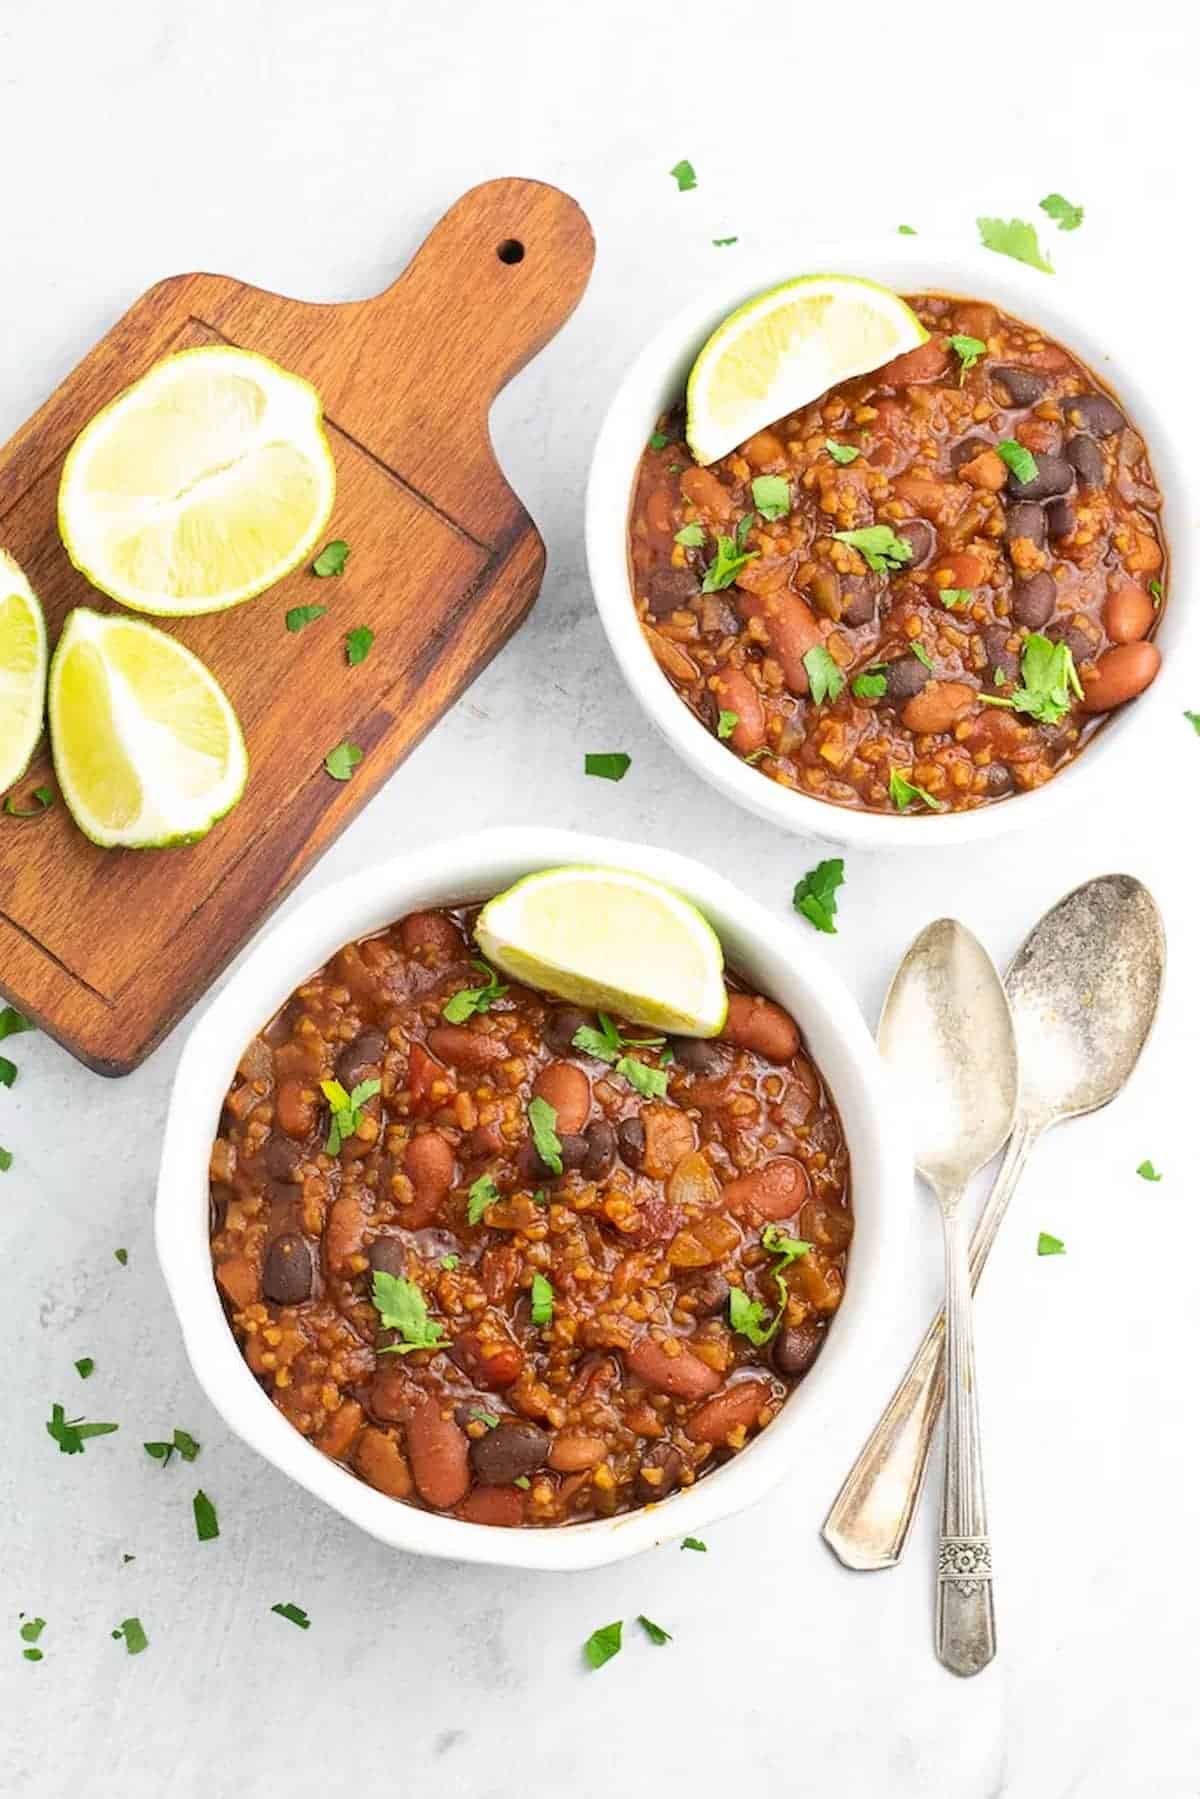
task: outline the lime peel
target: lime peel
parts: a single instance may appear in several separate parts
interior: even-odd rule
[[[0,548],[0,794],[15,785],[25,774],[42,733],[47,671],[47,645],[45,623],[40,603],[18,563]]]

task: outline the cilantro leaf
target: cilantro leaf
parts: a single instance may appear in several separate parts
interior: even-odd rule
[[[551,1282],[539,1272],[535,1272],[532,1278],[531,1291],[531,1319],[533,1324],[540,1327],[552,1323],[554,1308],[554,1290]]]
[[[1142,1178],[1151,1182],[1160,1182],[1164,1177],[1155,1168],[1152,1161],[1144,1160],[1136,1169],[1137,1174]]]
[[[324,759],[324,766],[328,774],[337,781],[348,781],[354,769],[363,759],[364,753],[360,747],[344,740],[327,753]]]
[[[457,1269],[461,1260],[458,1255],[453,1253],[448,1253],[440,1258],[440,1266],[443,1270],[450,1271]]]
[[[904,566],[912,560],[913,550],[911,543],[905,538],[900,536],[888,525],[875,525],[854,530],[834,532],[833,537],[857,549],[873,572],[884,572]]]
[[[202,1446],[186,1431],[176,1427],[171,1441],[144,1442],[143,1449],[164,1467],[168,1464],[173,1454],[177,1451],[183,1460],[190,1462],[196,1459]]]
[[[658,452],[665,448],[671,440],[668,435],[660,431],[655,431],[648,440],[648,448],[653,451]]]
[[[744,1336],[755,1346],[762,1346],[772,1338],[779,1326],[781,1314],[770,1318],[766,1308],[761,1302],[754,1300],[740,1287],[732,1286],[729,1295],[729,1315],[731,1327],[735,1332]]]
[[[442,1016],[449,1022],[457,1024],[462,1023],[475,1013],[486,1013],[494,1002],[508,992],[507,984],[500,981],[495,971],[484,961],[472,958],[470,965],[485,976],[485,984],[476,987],[461,989],[450,998],[442,1009]]]
[[[784,477],[776,475],[759,475],[751,481],[751,490],[755,508],[764,519],[773,522],[788,515],[791,509],[791,495],[788,482]]]
[[[369,654],[375,640],[375,634],[369,627],[360,626],[352,629],[346,634],[345,643],[346,661],[349,666],[357,666],[363,663]]]
[[[1065,1246],[1063,1241],[1052,1235],[1043,1231],[1039,1233],[1037,1244],[1037,1256],[1057,1255],[1065,1253]]]
[[[841,444],[829,438],[825,438],[824,447],[835,463],[845,466],[850,464],[859,458],[861,453],[859,449],[852,446]]]
[[[39,1617],[24,1621],[20,1626],[19,1633],[22,1640],[27,1643],[36,1643],[40,1637],[46,1625],[46,1619]]]
[[[661,1646],[672,1640],[671,1634],[644,1615],[639,1614],[637,1620],[641,1625],[653,1644]]]
[[[995,447],[997,453],[1015,476],[1018,482],[1025,484],[1033,481],[1038,473],[1038,465],[1035,457],[1027,448],[1014,440],[1000,440]]]
[[[923,643],[919,640],[912,640],[909,645],[910,650],[925,667],[932,672],[934,667],[933,661]]]
[[[723,709],[719,712],[717,728],[718,739],[726,740],[731,737],[739,721],[739,714],[734,711]]]
[[[300,632],[309,624],[326,615],[328,608],[323,605],[304,605],[290,608],[285,615],[285,625],[288,632],[295,634]]]
[[[728,236],[730,237],[716,238],[711,240],[714,247],[723,247],[735,244],[739,241],[737,236]]]
[[[1158,578],[1149,580],[1148,589],[1154,603],[1155,610],[1159,609],[1163,596],[1163,584]]]
[[[809,679],[811,699],[818,705],[827,700],[836,701],[845,686],[845,678],[837,663],[823,645],[815,645],[804,654],[803,661]]]
[[[515,1478],[512,1485],[522,1490],[529,1490],[531,1483],[528,1476],[522,1475]]]
[[[343,540],[333,540],[325,546],[312,564],[312,572],[319,577],[326,577],[340,575],[345,567],[350,553],[348,544]]]
[[[597,1013],[599,1029],[589,1026],[580,1026],[573,1035],[572,1046],[580,1050],[585,1054],[614,1064],[622,1052],[623,1046],[621,1035],[611,1017],[602,1011]]]
[[[193,1498],[193,1509],[197,1538],[202,1542],[218,1538],[220,1534],[216,1510],[212,1502],[202,1490],[198,1489]]]
[[[639,1094],[647,1098],[661,1098],[667,1093],[668,1075],[664,1069],[653,1067],[633,1057],[622,1055],[615,1064],[615,1071],[624,1077]]]
[[[660,1046],[665,1040],[661,1037],[633,1039],[624,1038],[609,1015],[601,1011],[597,1014],[600,1029],[581,1025],[572,1038],[573,1046],[586,1054],[614,1065],[617,1073],[621,1075],[644,1097],[662,1097],[667,1089],[667,1073],[661,1068],[654,1068],[623,1052],[631,1048],[648,1048]]]
[[[305,1611],[291,1602],[281,1602],[273,1605],[270,1609],[272,1613],[281,1616],[300,1628],[306,1630],[310,1628],[311,1620]]]
[[[861,698],[876,698],[884,696],[887,689],[887,679],[884,671],[868,670],[856,677],[852,684],[852,691],[855,696]]]
[[[990,250],[1009,256],[1044,272],[1053,273],[1053,267],[1041,251],[1034,226],[1026,221],[1015,218],[1006,221],[999,218],[979,217],[976,221],[981,243]]]
[[[467,1223],[472,1226],[479,1224],[488,1208],[502,1197],[491,1175],[482,1175],[473,1183],[468,1191]]]
[[[55,1403],[51,1409],[51,1418],[46,1423],[47,1432],[57,1442],[61,1453],[70,1454],[83,1453],[85,1440],[116,1432],[119,1427],[116,1423],[89,1423],[80,1418],[68,1420],[61,1404]]]
[[[889,796],[898,810],[905,811],[915,801],[920,800],[931,810],[939,811],[943,809],[942,804],[921,787],[910,782],[898,768],[892,768],[889,781]]]
[[[373,1277],[372,1299],[384,1328],[400,1332],[403,1342],[387,1346],[380,1353],[408,1354],[415,1351],[443,1348],[447,1343],[439,1323],[429,1318],[426,1302],[422,1291],[413,1281],[376,1270]]]
[[[631,764],[631,757],[622,751],[613,753],[584,753],[585,774],[616,782],[623,778]]]
[[[116,1248],[113,1253],[116,1260],[123,1266],[127,1266],[128,1260],[128,1251],[124,1248]]]
[[[684,525],[674,534],[674,541],[684,547],[696,548],[704,546],[707,534],[703,526],[697,522],[692,522]]]
[[[956,609],[966,605],[972,597],[973,589],[942,588],[937,591],[937,596],[946,609]]]
[[[12,1152],[0,1146],[0,1172],[7,1172],[11,1168],[13,1159]]]
[[[27,819],[40,816],[53,805],[55,797],[53,789],[48,786],[40,785],[32,790],[32,798],[37,802],[34,807],[23,809],[18,806],[14,796],[10,793],[4,800],[3,810],[8,815],[18,819]]]
[[[114,1639],[124,1639],[127,1652],[130,1656],[138,1654],[148,1648],[148,1639],[140,1619],[135,1616],[123,1620],[121,1624],[110,1633]]]
[[[499,1425],[500,1419],[498,1415],[487,1411],[477,1406],[471,1406],[468,1412],[469,1417],[483,1424],[488,1429],[494,1429]]]
[[[793,1237],[785,1233],[777,1225],[766,1225],[761,1234],[761,1244],[771,1257],[781,1258],[780,1267],[784,1268],[801,1257],[811,1252],[813,1246],[810,1242]]]
[[[621,1649],[622,1621],[616,1621],[592,1632],[584,1644],[584,1655],[591,1668],[598,1669],[618,1653]]]
[[[1197,734],[1200,735],[1200,712],[1195,711],[1185,710],[1183,715],[1192,725]]]
[[[680,1546],[682,1550],[690,1550],[707,1553],[707,1545],[701,1540],[691,1536],[686,1536],[682,1541]]]
[[[31,1021],[11,1005],[6,1005],[0,1011],[0,1040],[10,1036],[32,1031],[36,1028]]]
[[[795,884],[793,895],[793,909],[808,919],[817,929],[828,934],[837,934],[833,919],[837,912],[837,891],[844,882],[844,861],[841,857],[821,861]]]
[[[697,187],[697,179],[692,163],[686,159],[682,159],[673,166],[669,172],[676,182],[678,191],[682,192],[691,191]]]
[[[1060,230],[1067,231],[1077,229],[1084,219],[1084,208],[1073,204],[1058,193],[1050,193],[1039,202],[1039,206],[1050,218],[1056,222]]]
[[[15,1082],[18,1074],[18,1069],[16,1064],[6,1057],[0,1056],[0,1084],[10,1089]]]
[[[1025,640],[1021,662],[1022,686],[1014,691],[1011,697],[1014,708],[1045,724],[1055,724],[1071,709],[1072,695],[1082,698],[1082,690],[1069,645],[1065,642],[1053,643],[1039,633],[1031,633]]]
[[[326,1153],[332,1156],[339,1154],[343,1143],[355,1136],[362,1124],[366,1102],[381,1091],[381,1081],[377,1078],[372,1078],[358,1084],[349,1095],[337,1079],[321,1081],[321,1089],[330,1107],[330,1127],[325,1147]]]
[[[541,1160],[555,1175],[561,1175],[563,1168],[561,1156],[561,1143],[556,1133],[557,1110],[539,1095],[530,1100],[527,1109],[534,1145]]]
[[[960,359],[960,374],[963,378],[987,352],[986,342],[965,334],[955,334],[948,337],[947,341],[949,346]]]
[[[905,235],[917,235],[916,229],[906,224],[902,224],[897,227],[898,234]]]
[[[702,584],[702,592],[707,593],[721,590],[731,585],[748,562],[758,557],[759,551],[747,552],[744,547],[753,518],[748,513],[739,523],[733,538],[718,533],[716,554],[706,570]]]
[[[84,1357],[75,1361],[74,1365],[78,1374],[81,1379],[88,1379],[93,1372],[95,1364],[92,1357]]]

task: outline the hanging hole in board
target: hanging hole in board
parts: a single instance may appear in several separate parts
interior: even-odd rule
[[[509,265],[515,265],[523,260],[525,253],[525,245],[518,240],[509,238],[503,241],[497,246],[496,254],[500,261]]]

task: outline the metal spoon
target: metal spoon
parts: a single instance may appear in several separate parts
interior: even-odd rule
[[[894,977],[885,1000],[878,1031],[879,1051],[914,1103],[915,1167],[937,1196],[943,1217],[946,1273],[946,1381],[949,1398],[935,1640],[937,1656],[950,1670],[965,1676],[981,1670],[996,1651],[974,1358],[971,1289],[962,1201],[971,1178],[1002,1148],[1012,1129],[1018,1090],[1017,1048],[1009,1007],[998,973],[978,940],[959,922],[945,918],[924,929],[910,947]]]
[[[970,1250],[972,1287],[980,1275],[1029,1154],[1043,1133],[1058,1122],[1099,1109],[1114,1099],[1132,1074],[1155,1019],[1165,964],[1165,940],[1159,910],[1147,889],[1131,876],[1116,874],[1095,878],[1066,895],[1035,926],[1018,953],[1005,980],[1021,1061],[1021,1089],[1017,1119],[1003,1164],[977,1224]],[[894,1566],[903,1554],[925,1476],[932,1438],[944,1396],[943,1359],[944,1315],[940,1312],[930,1325],[906,1373],[844,1483],[822,1528],[825,1539],[847,1568],[873,1570]]]

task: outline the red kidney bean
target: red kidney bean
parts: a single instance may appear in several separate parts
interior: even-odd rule
[[[776,1367],[785,1378],[798,1379],[808,1372],[822,1345],[824,1331],[813,1320],[806,1320],[799,1325],[782,1327],[772,1346],[772,1358]]]
[[[878,370],[874,378],[877,383],[897,387],[905,387],[935,380],[944,374],[949,366],[951,353],[944,339],[939,337],[932,337],[916,348],[898,356]]]
[[[564,1432],[559,1433],[555,1439],[549,1453],[548,1461],[551,1468],[560,1473],[575,1473],[594,1467],[605,1458],[606,1446],[602,1438],[579,1432]]]
[[[519,1478],[526,1477],[545,1464],[552,1440],[546,1431],[528,1421],[504,1421],[485,1432],[483,1436],[471,1442],[469,1454],[471,1469],[476,1479],[486,1485],[501,1486],[510,1485]]]
[[[738,1177],[722,1186],[722,1204],[736,1215],[754,1213],[767,1221],[776,1221],[793,1215],[808,1196],[809,1186],[807,1172],[801,1163],[789,1157],[779,1157],[748,1173]]]
[[[308,1300],[312,1294],[314,1270],[313,1250],[308,1240],[298,1233],[284,1232],[270,1243],[264,1260],[262,1286],[264,1296],[275,1303],[283,1305],[294,1305]]]
[[[548,1064],[540,1071],[533,1084],[533,1094],[543,1099],[556,1113],[556,1130],[559,1136],[581,1132],[591,1110],[591,1086],[587,1074],[575,1064],[564,1061],[556,1061]]]
[[[1161,665],[1161,654],[1152,642],[1121,643],[1105,651],[1097,660],[1094,673],[1084,679],[1084,710],[1090,713],[1108,712],[1136,697],[1150,685],[1158,673]]]
[[[788,589],[764,595],[739,594],[738,605],[744,617],[759,616],[767,632],[771,649],[782,670],[785,684],[793,694],[803,697],[809,693],[808,673],[803,659],[809,650],[823,643],[824,636],[817,618],[805,601]]]
[[[1066,458],[1076,470],[1080,483],[1088,488],[1101,489],[1105,485],[1106,467],[1103,454],[1095,440],[1086,434],[1079,434],[1070,438],[1065,447]]]
[[[492,1390],[500,1390],[513,1384],[524,1369],[524,1355],[519,1346],[509,1338],[484,1343],[478,1331],[465,1331],[456,1337],[450,1356],[475,1385]]]
[[[509,1053],[506,1042],[501,1037],[472,1030],[466,1026],[444,1025],[432,1028],[428,1035],[429,1046],[435,1057],[451,1066],[474,1072],[482,1071],[498,1061],[506,1059]]]
[[[472,1490],[457,1509],[457,1515],[468,1522],[502,1528],[520,1527],[524,1520],[525,1494],[515,1487],[489,1487],[483,1486]]]
[[[463,937],[453,920],[440,911],[427,911],[410,914],[401,921],[399,928],[400,941],[405,951],[411,954],[422,953],[429,958],[444,960],[463,955],[466,947]]]
[[[306,1139],[311,1133],[316,1122],[317,1100],[314,1089],[294,1078],[282,1080],[276,1092],[275,1117],[280,1129],[288,1136],[296,1140]]]
[[[653,1389],[673,1397],[688,1400],[697,1400],[715,1392],[722,1383],[721,1375],[681,1345],[678,1353],[673,1355],[655,1338],[647,1335],[624,1354],[628,1370]]]
[[[795,1023],[781,1007],[759,995],[733,993],[729,996],[727,1020],[720,1034],[721,1039],[762,1056],[767,1060],[779,1064],[789,1061],[799,1051],[800,1035]]]
[[[432,1223],[454,1180],[455,1156],[448,1142],[437,1131],[428,1131],[413,1137],[405,1148],[403,1160],[404,1171],[413,1186],[413,1199],[405,1209],[402,1221],[406,1229],[422,1229]]]
[[[348,1262],[362,1252],[366,1223],[359,1192],[344,1190],[333,1203],[326,1216],[323,1235],[323,1251],[326,1268],[333,1275],[349,1273]]]
[[[1015,583],[1012,596],[1012,613],[1017,623],[1031,630],[1040,630],[1053,615],[1057,607],[1057,588],[1053,575],[1043,571]]]
[[[694,1442],[715,1445],[724,1443],[736,1428],[750,1429],[770,1396],[770,1388],[765,1381],[744,1380],[736,1383],[702,1405],[690,1417],[685,1428],[688,1436]]]
[[[975,700],[975,690],[965,683],[939,680],[931,680],[920,693],[906,703],[901,713],[901,720],[907,729],[917,734],[936,734],[949,731],[969,711]]]
[[[392,1498],[407,1499],[412,1495],[413,1481],[409,1464],[394,1439],[381,1430],[368,1426],[362,1432],[355,1447],[354,1464],[359,1474],[372,1486]]]
[[[441,1402],[426,1394],[412,1404],[406,1428],[407,1449],[417,1490],[428,1504],[438,1509],[451,1508],[466,1496],[470,1483],[470,1469],[468,1459],[468,1439],[452,1418],[443,1417]]]
[[[653,617],[663,618],[678,610],[685,610],[700,590],[700,579],[689,569],[661,569],[653,572],[647,581],[646,594],[648,609]]]
[[[735,753],[744,757],[761,748],[765,741],[765,711],[759,690],[743,671],[726,667],[715,676],[714,690],[719,708],[737,714],[737,722],[728,740]]]
[[[1149,593],[1136,583],[1125,583],[1107,596],[1103,610],[1103,621],[1108,637],[1115,643],[1133,643],[1145,637],[1154,623],[1155,609]]]
[[[1088,433],[1093,437],[1103,438],[1114,434],[1124,427],[1125,419],[1118,406],[1106,396],[1098,393],[1064,397],[1060,403],[1064,418],[1068,424]]]

